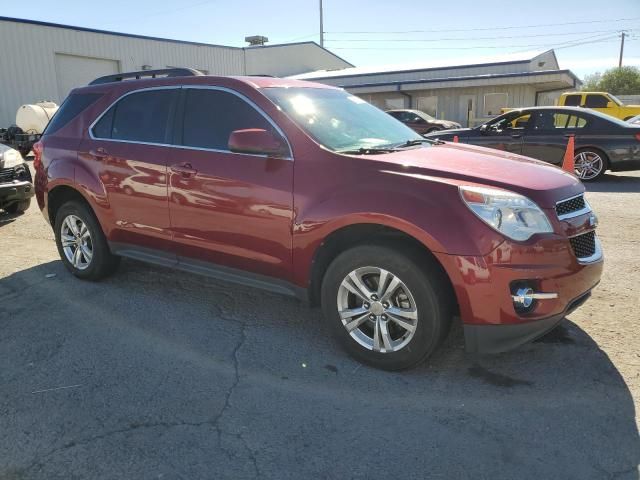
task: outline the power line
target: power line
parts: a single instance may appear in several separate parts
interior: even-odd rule
[[[607,23],[640,20],[640,17],[634,17],[630,18],[584,21],[532,25],[480,28],[450,29],[426,30],[415,30],[393,31],[384,32],[378,31],[328,31],[325,33],[361,34],[392,34],[415,33],[457,32],[480,31],[507,30],[511,29],[534,28],[555,26],[578,25],[584,24]]]
[[[462,41],[492,40],[522,38],[545,37],[559,36],[582,35],[588,32],[572,32],[573,33],[557,33],[510,36],[486,37],[456,37],[432,39],[411,39],[401,38],[383,39],[335,39],[333,38],[324,41],[341,42],[417,42]],[[612,34],[620,31],[616,29],[617,30],[602,30],[592,31],[587,33],[608,33]]]
[[[457,47],[403,47],[402,50],[463,50],[486,49],[513,49],[539,47],[561,49],[573,47],[581,45],[604,42],[609,42],[613,39],[617,40],[617,35],[615,36],[609,36],[593,40],[577,42],[573,43],[567,42],[556,45],[557,44],[540,44],[518,45],[504,45],[500,46],[492,45],[479,46]],[[398,50],[398,47],[332,47],[332,50]]]

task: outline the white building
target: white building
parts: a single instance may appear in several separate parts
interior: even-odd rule
[[[191,67],[209,74],[232,75],[265,75],[284,76],[319,70],[331,70],[353,67],[353,65],[313,42],[305,42],[240,48],[119,33],[36,21],[0,17],[0,127],[6,127],[15,122],[15,114],[20,105],[48,99],[59,104],[72,88],[83,85],[102,75],[147,69],[157,69],[171,67]]]
[[[383,109],[412,108],[421,110],[435,117],[456,121],[466,126],[478,124],[500,113],[501,107],[524,107],[538,105],[552,105],[562,91],[574,89],[582,83],[571,71],[560,69],[554,50],[544,52],[526,53],[474,60],[467,62],[454,59],[448,62],[434,62],[408,66],[392,66],[384,68],[347,67],[339,70],[311,72],[293,76],[298,79],[305,79],[342,87]]]

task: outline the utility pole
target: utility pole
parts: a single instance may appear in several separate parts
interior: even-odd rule
[[[319,0],[319,11],[320,25],[319,23],[320,29],[320,46],[323,47],[324,45],[324,41],[323,20],[323,0]]]
[[[622,63],[624,47],[624,44],[626,32],[622,30],[621,35],[621,41],[619,59],[619,63],[618,68],[622,67]]]

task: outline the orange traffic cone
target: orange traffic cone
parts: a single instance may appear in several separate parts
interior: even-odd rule
[[[575,152],[574,154],[575,136],[570,134],[567,146],[562,165],[562,169],[570,173],[575,174],[575,164],[574,160]]]
[[[454,135],[453,139],[453,143],[458,143],[459,141],[459,137],[456,135]]]

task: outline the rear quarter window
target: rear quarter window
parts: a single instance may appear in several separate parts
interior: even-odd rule
[[[66,125],[89,106],[99,99],[103,95],[100,93],[77,93],[68,96],[55,114],[45,129],[42,135],[48,135],[54,133]]]

